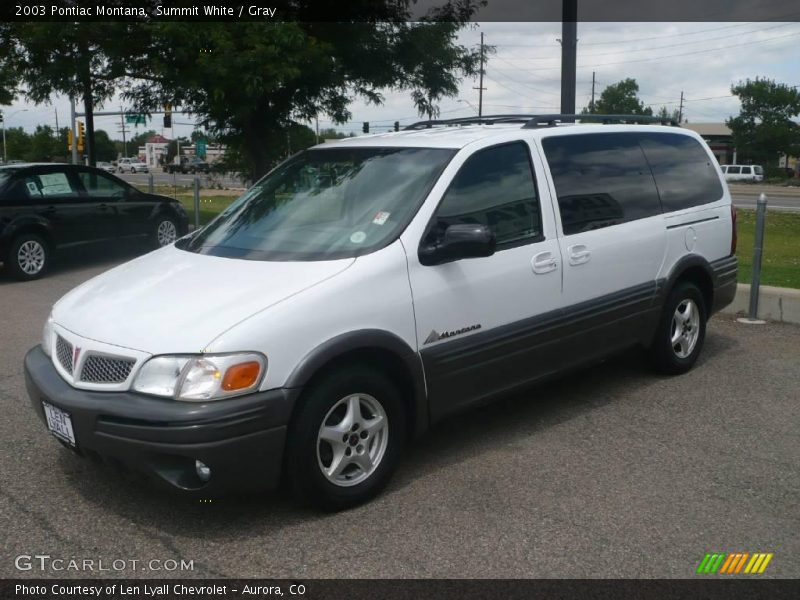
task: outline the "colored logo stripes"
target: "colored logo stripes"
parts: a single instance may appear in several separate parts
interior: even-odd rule
[[[773,556],[773,553],[748,553],[706,553],[703,559],[697,568],[696,573],[701,574],[760,574],[764,572]]]

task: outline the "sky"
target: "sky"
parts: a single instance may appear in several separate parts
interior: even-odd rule
[[[578,23],[576,107],[578,111],[590,101],[593,70],[595,74],[597,98],[605,86],[629,77],[636,79],[640,88],[640,98],[655,111],[661,107],[678,108],[682,90],[684,94],[684,116],[691,122],[719,122],[739,112],[739,102],[730,92],[731,85],[749,78],[764,77],[794,86],[800,86],[800,23],[770,22],[752,23]],[[560,23],[490,23],[475,24],[459,33],[459,42],[466,46],[477,47],[483,31],[486,44],[496,47],[485,68],[483,114],[518,112],[529,113],[559,112],[560,106]],[[372,132],[387,131],[396,120],[405,125],[421,119],[414,108],[409,92],[384,91],[384,104],[376,107],[355,98],[350,107],[353,117],[350,123],[337,126],[320,115],[320,128],[333,127],[342,132],[361,133],[362,122],[369,120]],[[63,97],[52,97],[50,105],[34,105],[20,99],[12,106],[3,108],[7,127],[21,126],[30,132],[39,124],[55,125],[57,112],[60,127],[66,126],[69,118],[69,101]],[[477,79],[464,79],[457,96],[440,101],[440,118],[477,115],[478,96]],[[188,136],[194,128],[194,116],[175,113],[173,117],[174,130],[162,130],[160,114],[145,126],[130,127],[129,136],[152,128],[168,137],[180,135]],[[121,139],[119,117],[96,117],[96,128],[106,130],[113,139]],[[125,106],[121,99],[116,97],[97,110],[116,110]]]

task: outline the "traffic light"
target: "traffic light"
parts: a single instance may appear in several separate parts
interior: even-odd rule
[[[67,134],[68,151],[69,150],[71,150],[73,145],[74,137],[72,129],[68,129]]]
[[[369,122],[363,122],[362,128],[362,132],[366,134],[370,133],[369,132]]]
[[[4,112],[0,111],[0,123],[2,123],[4,122],[4,118],[3,113]]]
[[[163,128],[172,128],[171,114],[172,116],[172,106],[169,102],[164,105],[165,111],[163,121]]]
[[[395,121],[394,124],[394,131],[397,132],[401,129],[400,128],[399,121]]]
[[[85,133],[84,124],[82,121],[77,121],[77,150],[81,152],[84,150],[84,137]]]

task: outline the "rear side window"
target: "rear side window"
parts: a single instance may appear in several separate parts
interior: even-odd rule
[[[662,210],[652,175],[635,133],[597,133],[548,137],[541,141],[553,178],[557,194],[563,230],[566,235],[597,229],[659,214]]]
[[[511,143],[478,151],[466,161],[454,178],[437,211],[435,224],[439,235],[451,224],[483,224],[491,228],[496,236],[498,245],[520,243],[538,238],[542,233],[538,199],[527,145],[523,143]]]
[[[723,191],[713,160],[698,140],[685,135],[669,133],[651,133],[643,132],[638,134],[642,148],[651,167],[664,211],[670,212],[716,201],[722,197]],[[736,167],[730,167],[728,172],[734,174]]]
[[[741,172],[741,174],[748,175],[752,174],[751,172],[751,168],[749,167],[742,167]]]
[[[732,166],[728,168],[727,173],[730,174],[740,174],[741,170],[741,167],[736,166]]]
[[[29,197],[34,198],[57,196],[62,197],[77,196],[78,194],[67,174],[62,172],[54,172],[52,173],[33,174],[24,176],[21,181],[23,188]]]

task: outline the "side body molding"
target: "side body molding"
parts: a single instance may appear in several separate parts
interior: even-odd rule
[[[328,363],[351,352],[375,350],[389,351],[399,359],[410,379],[409,386],[413,391],[413,397],[409,402],[414,408],[415,420],[413,424],[413,432],[418,435],[427,428],[429,420],[427,396],[424,372],[419,355],[404,341],[397,335],[383,330],[373,329],[364,329],[345,333],[330,339],[318,346],[303,358],[291,373],[283,387],[297,389],[305,387],[316,373]]]

